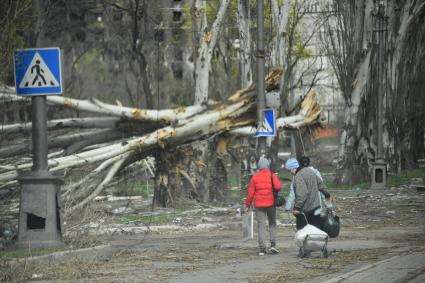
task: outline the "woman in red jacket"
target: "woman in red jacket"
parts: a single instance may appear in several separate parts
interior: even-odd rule
[[[246,201],[246,208],[248,211],[253,200],[254,201],[255,213],[258,225],[258,238],[261,256],[266,254],[265,238],[266,228],[266,221],[268,220],[270,236],[271,247],[270,249],[271,253],[275,254],[280,253],[276,247],[276,241],[275,237],[276,231],[276,209],[274,206],[274,197],[272,187],[272,178],[273,180],[273,186],[278,192],[281,188],[280,182],[276,174],[273,174],[269,168],[270,163],[266,158],[262,157],[258,160],[258,172],[251,178],[248,190],[248,195]]]

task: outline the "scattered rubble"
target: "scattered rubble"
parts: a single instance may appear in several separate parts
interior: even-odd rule
[[[44,268],[34,266],[25,270],[16,267],[15,272],[23,272],[20,279],[31,280],[53,280],[57,279],[76,280],[86,278],[102,278],[106,282],[121,278],[131,281],[155,282],[168,279],[179,274],[198,272],[221,266],[244,264],[258,260],[256,253],[256,241],[242,242],[238,236],[241,224],[240,205],[236,204],[225,207],[195,206],[190,210],[162,209],[152,212],[142,202],[147,201],[142,198],[122,199],[105,198],[97,201],[98,205],[106,209],[104,214],[89,219],[90,221],[76,225],[71,223],[67,224],[66,236],[69,240],[84,237],[97,240],[92,242],[87,240],[87,245],[118,242],[121,250],[108,260],[84,262],[69,261],[65,266],[52,263]],[[278,209],[278,236],[282,242],[283,255],[285,259],[285,269],[275,269],[271,266],[264,274],[260,272],[249,275],[249,282],[295,281],[304,281],[320,275],[338,272],[350,265],[365,262],[372,262],[392,253],[397,248],[417,249],[425,245],[424,225],[425,206],[425,193],[416,190],[409,186],[400,186],[390,190],[376,191],[331,191],[335,208],[341,219],[342,227],[340,237],[331,240],[330,256],[327,260],[319,257],[308,258],[301,261],[286,251],[293,249],[294,217],[282,209]],[[12,259],[2,258],[0,262],[0,269],[4,272]],[[133,208],[130,215],[124,211],[129,207]],[[113,214],[114,209],[122,210],[120,214]],[[381,241],[382,248],[374,248]],[[371,244],[361,247],[360,242]],[[146,242],[146,237],[152,240]]]

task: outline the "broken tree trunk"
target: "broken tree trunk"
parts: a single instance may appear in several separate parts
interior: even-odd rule
[[[65,156],[48,158],[49,171],[61,171],[88,165],[97,166],[82,182],[78,182],[78,188],[82,186],[86,188],[78,191],[82,193],[79,201],[83,201],[87,197],[91,198],[101,192],[110,180],[118,173],[120,168],[124,168],[157,149],[165,149],[170,150],[186,144],[190,144],[195,141],[199,142],[213,137],[222,135],[226,137],[252,135],[255,131],[255,122],[256,104],[255,86],[238,91],[224,102],[208,106],[205,106],[205,110],[190,117],[178,120],[171,118],[175,123],[164,126],[148,133],[137,136],[107,142],[103,139],[101,144],[93,145],[82,148],[76,147],[76,152]],[[173,203],[183,185],[188,189],[182,195],[191,195],[195,198],[205,197],[200,195],[198,189],[192,184],[197,184],[186,167],[174,167],[167,170],[178,177],[174,188],[170,189],[170,176],[164,174],[159,180],[165,189],[163,193],[161,190],[155,192],[157,203]],[[301,106],[301,111],[295,116],[277,119],[278,128],[291,128],[314,124],[319,121],[320,111],[314,98],[314,92],[306,97]],[[21,158],[19,159],[14,158],[12,162],[3,162],[0,168],[0,187],[9,187],[14,185],[19,171],[29,171],[33,163]],[[270,91],[279,87],[280,70],[274,70],[266,77],[266,89]],[[104,174],[105,170],[110,170],[99,182],[98,176]],[[78,201],[74,201],[72,207],[81,207]],[[203,164],[192,161],[199,167]],[[73,189],[66,194],[73,195]],[[68,145],[72,147],[76,143]]]

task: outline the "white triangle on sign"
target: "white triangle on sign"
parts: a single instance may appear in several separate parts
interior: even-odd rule
[[[269,133],[273,132],[273,130],[267,119],[264,119],[262,127],[264,130],[264,132],[271,132]]]
[[[23,78],[20,84],[19,83],[19,88],[29,88],[52,87],[58,87],[60,86],[58,82],[38,52],[36,52],[30,64],[27,69]]]

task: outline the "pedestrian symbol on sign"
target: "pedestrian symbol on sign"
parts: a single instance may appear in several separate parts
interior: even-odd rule
[[[59,48],[53,47],[55,48],[43,48],[15,50],[14,55],[15,79],[16,95],[34,96],[35,95],[51,95],[62,94],[62,86],[63,84],[61,72],[61,52]]]
[[[59,84],[46,64],[38,52],[36,52],[19,86],[20,88],[37,87],[58,87]]]
[[[264,115],[264,119],[257,129],[255,136],[257,137],[266,136],[275,136],[276,123],[275,118],[275,114],[273,109],[264,109],[263,111]]]

